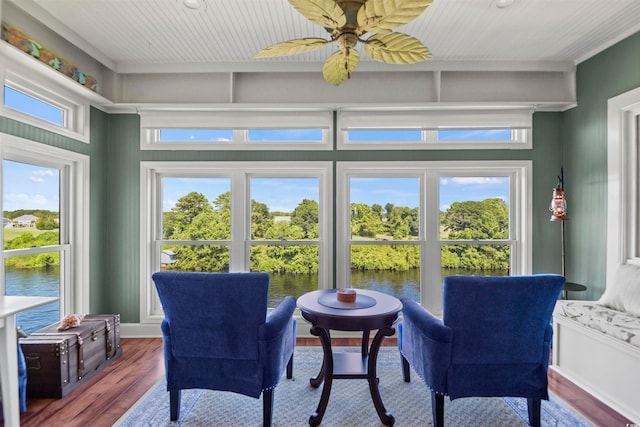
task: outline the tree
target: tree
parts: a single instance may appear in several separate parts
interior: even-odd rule
[[[371,210],[377,214],[381,218],[379,219],[383,219],[383,209],[381,205],[377,204],[373,204],[371,207]]]
[[[508,206],[501,198],[491,198],[479,202],[475,201],[456,202],[445,212],[442,224],[445,230],[450,230],[449,239],[503,239],[508,238]]]
[[[43,217],[39,219],[36,223],[36,228],[40,230],[51,230],[58,229],[59,227],[57,222],[56,222],[54,217],[50,216],[43,216]]]
[[[449,232],[447,240],[481,240],[504,239],[508,238],[508,206],[501,198],[491,198],[478,202],[474,201],[456,202],[441,216],[441,223]],[[442,249],[442,267],[447,268],[461,268],[473,270],[508,270],[510,253],[508,245],[465,245],[445,245]]]
[[[251,221],[252,239],[259,239],[264,238],[265,234],[270,226],[272,221],[269,211],[268,207],[266,204],[251,200]]]
[[[176,214],[176,220],[185,224],[190,224],[196,216],[203,212],[211,211],[212,207],[209,203],[207,199],[203,194],[196,192],[191,192],[177,200],[175,208],[170,209]]]
[[[372,238],[384,231],[383,223],[380,218],[368,205],[364,204],[353,203],[351,206],[351,232],[353,236],[367,237]]]
[[[304,199],[294,210],[291,217],[291,225],[300,227],[304,233],[304,237],[308,239],[314,239],[318,238],[319,205],[315,200]]]

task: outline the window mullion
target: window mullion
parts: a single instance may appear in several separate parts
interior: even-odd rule
[[[229,258],[229,271],[249,271],[249,245],[247,244],[250,234],[251,206],[249,198],[250,192],[248,186],[248,177],[246,173],[231,173],[231,242]]]
[[[427,170],[423,176],[424,186],[423,197],[421,204],[422,217],[424,221],[424,250],[421,262],[421,304],[433,313],[438,315],[442,310],[442,299],[440,282],[441,280],[441,251],[439,243],[440,238],[439,233],[440,221],[439,198],[439,181],[440,175],[434,170]]]

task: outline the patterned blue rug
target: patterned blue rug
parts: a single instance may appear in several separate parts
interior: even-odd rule
[[[169,398],[164,378],[135,404],[115,425],[121,427],[196,426],[257,427],[262,424],[262,401],[234,393],[205,390],[186,390],[182,392],[180,419],[173,423],[169,422]],[[382,347],[378,357],[378,372],[380,391],[386,409],[394,415],[397,427],[419,427],[432,425],[430,391],[413,372],[411,383],[405,383],[402,378],[399,355],[396,348]],[[273,422],[274,427],[308,426],[308,418],[315,410],[319,401],[322,387],[315,389],[309,385],[309,379],[317,374],[322,362],[322,350],[317,347],[298,347],[294,359],[294,378],[290,380],[283,378],[275,390]],[[466,398],[452,401],[445,399],[445,425],[458,427],[465,426],[527,426],[527,407],[525,399],[513,398]],[[322,422],[321,427],[347,427],[382,426],[371,400],[366,380],[334,380],[328,407]],[[542,402],[542,426],[574,427],[591,426],[587,421],[557,398],[552,395],[550,400]],[[359,351],[359,348],[343,348],[339,351]]]

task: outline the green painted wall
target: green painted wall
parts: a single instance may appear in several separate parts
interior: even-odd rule
[[[90,240],[89,248],[90,252],[90,311],[96,313],[102,312],[107,313],[101,308],[105,295],[105,287],[101,285],[110,265],[105,261],[107,257],[107,247],[105,243],[107,235],[108,213],[106,209],[107,203],[107,181],[108,177],[106,166],[108,139],[108,127],[110,119],[109,115],[97,109],[92,109],[90,119],[91,134],[90,139]]]
[[[577,85],[578,107],[563,113],[563,156],[565,169],[566,191],[570,220],[566,223],[567,241],[567,279],[588,285],[585,295],[573,294],[574,298],[597,299],[604,292],[606,272],[607,182],[607,103],[608,99],[640,86],[640,32],[626,39],[579,65],[577,71]]]

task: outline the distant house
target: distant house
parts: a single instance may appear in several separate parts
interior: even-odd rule
[[[3,228],[11,227],[10,226],[11,222],[8,218],[4,218],[3,216]]]
[[[12,220],[13,228],[35,228],[39,218],[33,215],[27,215],[29,214],[17,217]]]
[[[176,255],[174,251],[170,250],[163,250],[161,253],[161,264],[171,264],[176,263]]]
[[[275,223],[284,222],[290,222],[291,220],[291,216],[274,216],[273,218],[273,222]]]

